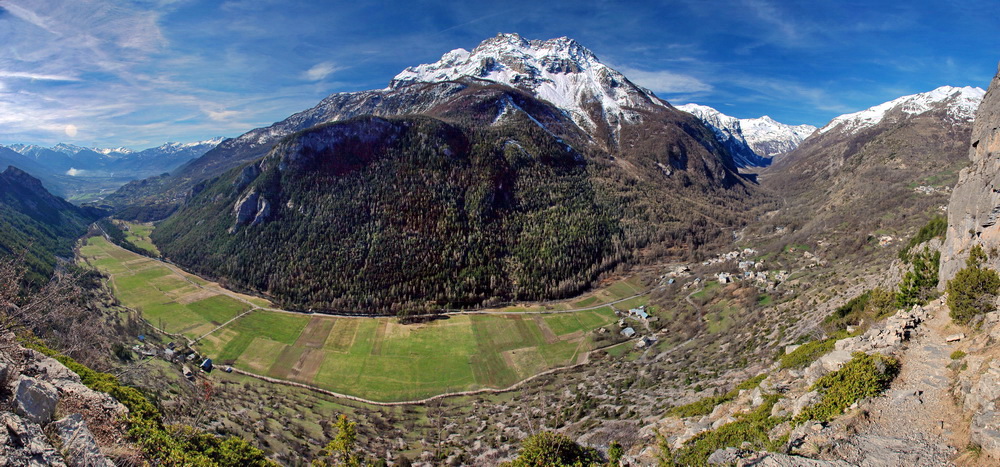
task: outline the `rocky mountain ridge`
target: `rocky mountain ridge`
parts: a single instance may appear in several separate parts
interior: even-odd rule
[[[595,54],[572,39],[565,37],[547,40],[528,40],[515,33],[499,35],[483,42],[471,51],[456,49],[444,54],[438,62],[410,67],[392,78],[390,89],[416,82],[438,82],[453,81],[467,76],[505,84],[520,89],[549,102],[570,115],[574,122],[588,130],[595,130],[599,124],[614,127],[622,123],[637,123],[643,117],[636,110],[669,105],[648,90],[634,84],[619,72],[601,63]]]
[[[976,111],[985,93],[980,87],[962,87],[942,86],[931,91],[905,96],[857,112],[839,116],[818,130],[821,135],[835,130],[846,133],[856,133],[875,126],[887,118],[898,119],[943,109],[949,120],[955,124],[968,123],[974,119]]]
[[[700,119],[714,131],[720,141],[728,146],[738,164],[742,167],[764,167],[770,165],[773,157],[790,152],[815,131],[816,127],[809,125],[789,125],[777,122],[767,116],[748,119],[741,119],[726,115],[711,107],[697,104],[686,104],[675,107],[679,110],[691,113]]]

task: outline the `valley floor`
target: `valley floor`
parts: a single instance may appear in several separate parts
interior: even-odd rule
[[[312,386],[334,393],[379,402],[416,400],[448,393],[504,388],[549,370],[581,363],[593,349],[630,344],[618,335],[616,308],[626,309],[648,303],[642,286],[624,280],[580,299],[548,305],[534,305],[452,314],[428,322],[404,325],[394,318],[347,317],[291,312],[277,309],[261,298],[234,293],[217,284],[184,272],[175,266],[122,249],[101,237],[90,237],[79,252],[87,262],[110,275],[113,289],[123,304],[140,312],[145,320],[164,333],[186,341],[203,356],[212,358],[217,365],[231,365],[247,374]],[[633,324],[642,332],[642,323]],[[604,327],[604,333],[591,332]]]

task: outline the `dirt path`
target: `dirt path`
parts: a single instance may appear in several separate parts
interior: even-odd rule
[[[963,447],[967,444],[967,434],[961,429],[963,418],[949,391],[952,381],[947,365],[951,362],[950,355],[954,349],[944,341],[944,329],[950,321],[946,307],[937,301],[927,305],[931,317],[917,328],[918,335],[911,340],[901,357],[901,372],[885,395],[862,406],[869,414],[867,421],[861,416],[853,428],[858,431],[846,441],[834,446],[832,458],[842,459],[857,465],[886,466],[928,466],[949,465],[957,452],[956,446]]]

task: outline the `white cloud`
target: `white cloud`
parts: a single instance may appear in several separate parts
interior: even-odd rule
[[[242,114],[238,111],[232,110],[220,110],[216,111],[208,109],[203,109],[203,111],[211,120],[216,121],[227,121]]]
[[[59,75],[45,74],[40,73],[20,72],[4,71],[0,70],[0,78],[5,78],[26,79],[33,80],[56,81],[80,81],[80,79],[75,77]]]
[[[616,67],[630,80],[659,94],[691,94],[711,91],[713,87],[709,84],[702,81],[696,77],[664,70],[654,71],[648,71],[625,67]]]
[[[310,81],[319,81],[324,79],[335,72],[343,69],[343,67],[339,67],[330,62],[322,62],[312,67],[303,73],[303,78]]]

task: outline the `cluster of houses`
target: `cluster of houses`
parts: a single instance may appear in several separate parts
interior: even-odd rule
[[[736,250],[718,255],[717,257],[702,262],[702,265],[706,266],[723,262],[736,260],[753,256],[757,254],[757,250],[750,248],[745,248],[742,250]]]
[[[619,320],[619,325],[622,329],[619,333],[627,339],[633,339],[637,334],[636,330],[626,322],[626,317],[630,317],[639,320],[645,323],[658,319],[650,315],[647,311],[645,305],[630,309],[624,313],[617,310],[615,311],[619,316],[623,316]],[[645,348],[653,343],[657,340],[650,336],[640,336],[636,342],[636,348]]]
[[[133,346],[132,350],[143,357],[154,357],[159,356],[169,363],[181,363],[181,371],[187,380],[194,381],[196,374],[189,365],[196,365],[203,373],[210,373],[214,368],[214,364],[211,358],[200,356],[192,350],[186,348],[180,349],[175,342],[169,342],[166,346],[161,349],[146,341],[145,335],[138,336],[140,343]],[[233,370],[232,367],[226,366],[222,370],[230,374]]]

